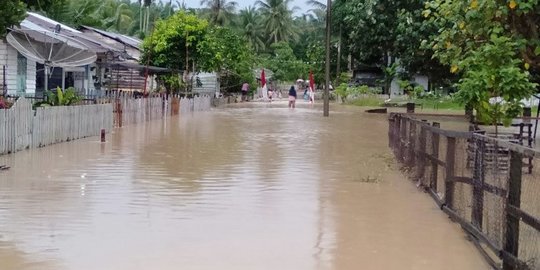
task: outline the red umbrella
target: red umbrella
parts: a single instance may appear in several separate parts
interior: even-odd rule
[[[261,86],[264,88],[266,84],[265,72],[263,68],[262,70],[261,77]]]
[[[312,91],[316,90],[314,88],[314,80],[312,71],[310,71],[309,78],[309,85],[311,89],[311,91]]]

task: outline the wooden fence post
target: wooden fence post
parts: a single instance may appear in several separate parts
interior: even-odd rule
[[[402,125],[401,117],[403,117],[399,114],[397,115],[396,115],[394,127],[394,142],[393,140],[394,148],[394,154],[398,160],[400,160],[399,155],[399,154],[401,151],[401,145],[399,137],[399,135],[401,131],[401,123]]]
[[[405,143],[405,139],[407,135],[407,126],[408,118],[405,117],[401,117],[400,134],[398,137],[399,145],[399,155],[398,159],[402,162],[406,161],[405,160],[405,150],[406,146]]]
[[[507,208],[512,206],[519,209],[521,205],[522,172],[523,163],[522,154],[511,150],[510,155],[509,189],[508,192]],[[511,215],[508,209],[506,211],[506,242],[503,250],[516,257],[518,257],[519,243],[519,226],[520,218]],[[503,259],[503,270],[511,270],[518,269],[507,259]]]
[[[418,180],[423,179],[425,175],[426,157],[426,149],[427,145],[425,123],[422,123],[420,128],[419,147],[418,160],[418,165],[417,176]]]
[[[408,165],[411,169],[415,164],[416,160],[416,148],[415,150],[416,144],[416,136],[417,138],[416,129],[416,122],[414,121],[410,121],[410,127],[408,139],[408,147],[409,152],[408,157],[407,163],[408,161]]]
[[[390,148],[391,149],[393,150],[394,149],[393,140],[394,142],[395,126],[395,116],[397,116],[393,113],[391,113],[388,120],[389,125],[388,138],[388,144]]]
[[[436,194],[438,185],[437,181],[438,175],[438,164],[436,160],[437,159],[439,158],[439,141],[440,137],[439,133],[431,132],[432,144],[432,151],[431,155],[433,159],[431,161],[431,173],[430,186]],[[433,127],[440,128],[440,123],[437,122],[433,122]]]
[[[484,157],[485,149],[485,141],[478,139],[472,141],[477,143],[476,146],[474,156],[474,162],[473,185],[473,190],[472,213],[471,220],[472,224],[478,227],[482,232],[483,222],[483,209],[484,193],[483,193],[485,177]]]
[[[455,164],[456,152],[456,137],[447,137],[446,162],[446,168],[445,191],[445,203],[448,208],[453,209],[454,187]]]

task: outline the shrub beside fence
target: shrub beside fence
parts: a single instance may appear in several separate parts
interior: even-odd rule
[[[389,145],[398,160],[409,169],[412,178],[425,188],[441,209],[462,226],[485,257],[494,268],[508,270],[513,269],[527,270],[540,269],[540,168],[540,152],[514,143],[471,132],[458,132],[441,129],[437,123],[432,124],[401,114],[391,114],[389,121]]]

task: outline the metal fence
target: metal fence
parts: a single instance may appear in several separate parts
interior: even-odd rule
[[[518,144],[472,132],[460,132],[441,129],[439,123],[430,123],[401,114],[391,114],[389,120],[389,144],[399,162],[405,166],[411,177],[431,195],[441,209],[462,226],[493,268],[507,270],[514,269],[527,270],[540,269],[540,152]]]

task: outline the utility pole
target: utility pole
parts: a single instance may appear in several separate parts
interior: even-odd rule
[[[327,0],[326,29],[326,56],[325,79],[325,86],[323,98],[324,99],[323,112],[324,117],[329,117],[329,98],[330,76],[330,53],[331,21],[331,0]]]

